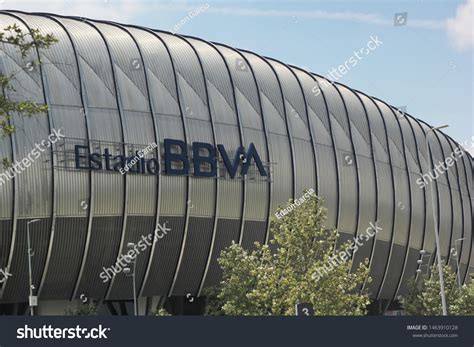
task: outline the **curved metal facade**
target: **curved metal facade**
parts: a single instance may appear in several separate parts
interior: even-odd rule
[[[257,54],[198,39],[140,27],[71,17],[3,11],[0,15],[1,27],[15,23],[25,30],[36,27],[43,33],[52,33],[60,40],[49,49],[33,51],[26,60],[41,60],[43,64],[35,69],[22,69],[24,61],[12,47],[3,46],[2,75],[17,71],[17,92],[8,96],[26,98],[49,104],[48,114],[26,119],[13,115],[12,120],[18,131],[10,138],[0,139],[0,157],[20,160],[54,129],[62,129],[66,136],[87,141],[92,150],[95,140],[107,143],[146,145],[168,138],[179,139],[189,144],[196,141],[236,148],[254,143],[262,161],[273,163],[270,181],[227,180],[159,175],[122,175],[104,172],[60,170],[56,146],[20,175],[0,188],[0,268],[8,268],[13,275],[2,286],[0,302],[27,301],[28,289],[26,222],[33,217],[41,219],[32,229],[32,242],[34,250],[33,281],[38,288],[40,300],[76,299],[81,293],[94,298],[123,299],[132,297],[130,281],[121,273],[105,284],[99,277],[102,268],[111,266],[119,255],[126,252],[126,245],[153,230],[157,224],[167,221],[172,231],[137,258],[137,278],[140,296],[162,296],[196,294],[204,287],[216,283],[220,275],[216,259],[222,249],[235,239],[246,247],[252,247],[254,241],[268,242],[269,218],[279,205],[285,205],[288,199],[300,197],[306,188],[314,188],[317,194],[325,198],[329,225],[342,231],[342,242],[365,231],[371,222],[377,221],[383,230],[354,254],[356,263],[369,257],[373,282],[368,286],[374,298],[391,299],[405,292],[408,279],[415,275],[421,248],[434,255],[427,261],[434,262],[435,243],[431,198],[437,207],[442,257],[456,267],[456,260],[450,251],[460,237],[460,275],[464,282],[474,270],[472,227],[473,159],[466,152],[449,171],[433,182],[435,195],[417,185],[418,174],[428,172],[428,164],[443,161],[459,144],[440,132],[430,134],[430,152],[427,156],[425,144],[428,125],[408,115],[399,118],[396,108],[338,83],[322,87],[323,77]]]

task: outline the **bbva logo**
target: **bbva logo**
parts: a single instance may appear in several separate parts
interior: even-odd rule
[[[184,141],[173,139],[164,139],[163,146],[163,157],[164,167],[161,172],[166,175],[175,175],[179,176],[192,174],[197,177],[218,177],[218,161],[220,156],[227,172],[231,178],[235,178],[238,174],[243,177],[248,174],[249,169],[253,162],[261,176],[269,176],[253,143],[250,143],[247,152],[242,146],[237,149],[232,160],[223,144],[215,146],[209,143],[193,142],[191,148],[192,154],[190,158],[187,145]],[[156,157],[147,159],[137,151],[135,155],[128,157],[121,155],[112,155],[109,148],[104,148],[103,153],[99,152],[91,153],[88,146],[80,145],[75,145],[75,169],[98,170],[121,172],[126,166],[131,173],[156,175],[160,173],[160,163]]]

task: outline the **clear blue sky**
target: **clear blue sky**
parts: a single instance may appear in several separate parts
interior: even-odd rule
[[[413,0],[409,1],[350,1],[346,0],[318,1],[160,1],[104,0],[94,1],[64,0],[43,1],[3,0],[0,8],[44,11],[106,19],[169,30],[186,17],[191,10],[209,4],[206,10],[180,26],[178,33],[187,34],[249,50],[306,68],[321,75],[327,75],[329,70],[342,64],[352,56],[354,51],[364,48],[372,35],[384,43],[365,56],[341,78],[340,82],[382,99],[396,106],[407,106],[408,112],[434,125],[447,124],[451,126],[445,131],[460,142],[471,141],[474,134],[473,115],[473,13],[474,0],[444,1]],[[394,27],[394,14],[408,12],[406,25]]]

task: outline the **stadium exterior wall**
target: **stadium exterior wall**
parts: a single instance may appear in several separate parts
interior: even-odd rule
[[[430,154],[426,152],[426,135],[431,126],[407,114],[401,117],[397,109],[380,100],[337,83],[327,85],[323,77],[254,53],[199,39],[131,25],[48,14],[31,14],[13,11],[0,11],[1,28],[15,23],[25,30],[37,27],[43,33],[52,33],[60,40],[49,49],[33,50],[25,61],[42,60],[42,65],[24,68],[24,62],[14,48],[3,44],[0,73],[8,74],[18,70],[16,92],[8,92],[11,98],[27,98],[50,105],[47,114],[27,119],[13,115],[12,122],[18,130],[13,136],[0,139],[0,156],[18,162],[55,129],[61,129],[68,139],[55,145],[24,172],[0,186],[0,269],[8,268],[13,275],[0,285],[0,303],[26,302],[28,297],[28,271],[26,237],[27,222],[35,217],[41,220],[30,226],[34,251],[33,278],[40,300],[73,300],[83,294],[90,298],[116,300],[132,298],[131,280],[121,273],[105,284],[99,276],[103,268],[112,266],[119,255],[127,253],[127,243],[136,242],[164,222],[172,230],[138,257],[136,274],[140,296],[198,295],[204,287],[217,283],[220,274],[216,259],[222,249],[234,239],[249,249],[254,241],[267,242],[270,217],[291,198],[299,198],[305,189],[312,188],[324,198],[328,213],[328,225],[342,231],[341,241],[349,240],[365,231],[371,222],[377,221],[382,230],[354,254],[355,265],[365,258],[370,258],[372,282],[369,286],[373,298],[391,299],[406,292],[407,281],[416,274],[421,248],[433,255],[424,261],[434,263],[435,246],[431,198],[435,201],[443,259],[456,267],[456,258],[451,249],[459,244],[460,276],[464,282],[474,270],[472,227],[472,157],[465,152],[446,173],[433,182],[435,195],[417,185],[419,175],[451,155],[459,145],[441,131],[429,134]],[[182,140],[189,146],[194,142],[222,144],[230,151],[253,144],[269,172],[269,177],[222,179],[185,176],[122,174],[114,172],[73,169],[75,145],[84,145],[94,153],[112,146],[119,153],[133,154],[135,150],[168,138]]]

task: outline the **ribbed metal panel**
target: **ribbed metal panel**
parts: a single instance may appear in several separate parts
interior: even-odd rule
[[[11,242],[12,232],[12,220],[1,220],[0,223],[0,268],[4,270],[7,266],[8,259]]]
[[[149,243],[153,243],[155,220],[154,216],[129,216],[127,219],[127,226],[123,243],[119,253],[125,255],[130,250],[127,246],[128,243],[133,243],[137,246],[141,240],[141,242],[138,248],[139,253],[136,257],[136,281],[137,289],[142,282],[145,274],[148,261],[152,248],[147,244]],[[112,300],[118,300],[133,297],[132,277],[128,277],[122,272],[121,272],[115,276],[108,294],[107,299]],[[133,270],[133,264],[129,264],[128,267]],[[157,242],[161,242],[164,239],[158,239]],[[147,237],[152,234],[152,239]],[[168,235],[163,236],[167,237]]]
[[[198,40],[192,39],[188,40],[196,50],[202,64],[209,100],[209,111],[214,120],[216,139],[216,143],[224,145],[226,149],[230,149],[237,148],[241,145],[238,122],[233,95],[233,91],[228,70],[223,59],[215,48],[208,44]],[[241,218],[241,213],[243,186],[243,182],[229,180],[219,181],[219,197],[218,195],[219,207],[218,211],[220,217],[233,218]],[[232,196],[236,199],[225,199],[226,196]]]
[[[254,73],[259,91],[263,113],[268,132],[288,136],[284,108],[282,100],[281,92],[278,87],[278,82],[272,69],[265,60],[252,53],[244,52],[243,55],[248,61]]]
[[[18,14],[18,16],[24,19],[33,28],[38,28],[43,35],[51,33],[59,40],[48,49],[39,49],[42,63],[41,67],[44,77],[44,83],[45,91],[49,99],[49,105],[64,105],[81,107],[82,105],[78,91],[79,89],[79,80],[78,80],[76,63],[73,50],[68,36],[62,27],[57,23],[47,18],[38,16]]]
[[[439,175],[441,176],[437,179],[439,198],[439,209],[440,227],[439,231],[440,235],[440,240],[441,254],[444,260],[447,264],[450,254],[450,245],[452,237],[453,225],[452,217],[453,211],[453,203],[451,185],[449,179],[450,172],[449,170]],[[436,134],[435,138],[437,150],[439,156],[434,163],[434,166],[444,162],[446,158],[440,141],[440,137]]]
[[[474,241],[473,243],[471,239],[470,259],[469,264],[469,275],[474,273],[474,254],[473,250],[474,246]],[[470,178],[469,191],[472,192],[473,187],[472,178],[474,174],[474,159],[471,155],[470,161],[469,159],[470,163],[471,169],[469,173]],[[472,203],[473,202],[472,197],[472,193],[471,195],[471,215],[474,214],[474,207]],[[465,284],[469,279],[467,274],[466,273],[466,277],[464,280]],[[472,219],[471,222],[472,224]]]
[[[366,284],[365,289],[370,293],[372,298],[375,298],[380,287],[385,271],[387,265],[386,260],[389,253],[391,244],[387,241],[375,237],[375,242],[371,263],[369,276],[372,278],[372,283]],[[381,228],[386,228],[383,224]]]
[[[271,202],[271,210],[275,210],[277,206],[286,204],[289,199],[294,197],[294,172],[293,167],[294,163],[291,140],[288,137],[288,131],[280,86],[274,72],[266,61],[255,55],[245,52],[244,54],[255,76],[260,98],[265,123],[268,134],[268,139],[270,151],[270,161],[278,164],[273,167],[273,192]]]
[[[324,200],[324,205],[327,209],[327,220],[326,222],[327,226],[332,228],[337,227],[339,199],[339,187],[336,173],[338,172],[336,159],[334,155],[334,148],[319,144],[316,144],[316,150],[318,158],[318,163],[321,168],[325,168],[328,170],[320,173],[319,180],[319,194]]]
[[[156,208],[157,196],[151,192],[156,191],[158,177],[153,175],[141,175],[129,174],[127,183],[129,191],[127,211],[129,215],[146,215],[153,216],[156,212]],[[127,155],[130,156],[136,155],[137,149],[144,149],[155,143],[154,127],[151,113],[147,113],[124,111],[124,118],[125,122],[124,127],[127,133],[128,143],[141,145],[141,148],[137,146],[128,146]],[[144,156],[144,159],[157,158],[157,151],[153,150]]]
[[[351,161],[357,162],[358,173],[359,195],[359,204],[358,219],[356,231],[357,235],[365,234],[366,230],[370,227],[370,223],[374,223],[377,219],[377,199],[376,192],[377,186],[369,128],[366,112],[361,102],[354,93],[344,86],[337,85],[346,106],[356,157]],[[354,255],[354,262],[353,266],[357,267],[366,258],[370,259],[373,240],[364,243]],[[350,163],[345,160],[347,166]]]
[[[350,126],[348,122],[348,116],[344,102],[336,87],[328,82],[324,78],[316,77],[322,92],[325,97],[328,109],[329,119],[336,148],[335,155],[338,163],[339,203],[337,226],[342,233],[355,234],[357,227],[358,220],[359,196],[359,182],[357,170],[357,160],[354,155],[354,151]]]
[[[402,275],[400,283],[400,286],[394,296],[402,295],[403,296],[407,295],[410,289],[409,284],[410,280],[416,277],[417,261],[420,257],[419,248],[409,248],[407,253],[406,260],[406,266]],[[422,270],[427,270],[424,266]]]
[[[27,230],[27,224],[28,220],[24,219],[19,219],[17,223],[16,235],[11,264],[8,271],[13,275],[8,280],[3,294],[2,301],[6,303],[12,302],[27,301],[29,291],[28,280],[28,263]],[[32,264],[32,282],[35,287],[38,288],[44,268],[50,236],[51,228],[51,220],[48,218],[44,218],[37,222],[30,225],[30,229],[31,247],[34,253]]]
[[[155,142],[154,130],[143,67],[143,63],[137,46],[130,34],[121,28],[99,23],[97,27],[106,38],[112,60],[114,64],[114,76],[123,116],[123,131],[126,142],[143,146],[142,149]],[[128,189],[128,199],[127,214],[154,215],[156,211],[156,196],[152,194],[146,194],[147,191],[152,191],[156,186],[157,177],[142,175],[128,175],[127,185]],[[128,156],[133,156],[138,148],[129,145],[126,149]]]
[[[313,148],[308,120],[305,100],[299,83],[292,71],[282,64],[269,59],[269,61],[276,74],[280,84],[284,101],[284,108],[286,112],[286,118],[289,125],[290,136],[293,140],[293,155],[296,163],[295,168],[295,198],[300,197],[305,189],[315,189],[315,181],[316,167]]]
[[[404,152],[407,165],[410,190],[411,205],[409,241],[405,255],[403,268],[403,272],[400,277],[397,289],[394,295],[395,297],[402,294],[406,294],[408,286],[407,285],[409,279],[414,277],[416,273],[417,265],[416,261],[419,257],[419,252],[422,248],[424,232],[424,216],[426,207],[424,203],[425,199],[424,192],[416,182],[419,177],[420,168],[419,159],[416,148],[415,135],[411,121],[408,117],[399,118],[399,122],[404,146]],[[395,113],[397,111],[392,109]]]
[[[390,248],[390,241],[393,233],[394,201],[393,176],[389,164],[389,155],[387,141],[387,135],[381,111],[373,100],[363,97],[363,101],[366,108],[371,129],[373,150],[375,157],[375,169],[377,173],[378,189],[378,193],[379,199],[378,203],[377,216],[378,226],[382,228],[374,238],[374,246],[370,262],[371,264],[370,275],[374,280],[366,286],[373,296],[377,294],[383,279],[383,273],[388,260]]]
[[[328,146],[332,146],[333,140],[327,112],[325,105],[325,101],[321,92],[318,93],[319,85],[313,76],[308,73],[295,69],[293,69],[297,76],[303,88],[307,105],[308,111],[310,115],[309,119],[315,136],[314,142]]]
[[[165,203],[161,203],[160,215],[174,215],[179,216],[185,214],[188,199],[187,194],[188,189],[187,186],[188,177],[163,175],[161,178],[161,191],[162,199]],[[171,138],[172,139],[179,139],[183,140],[184,134],[182,119],[180,116],[166,115],[158,114],[156,118],[156,122],[158,125],[158,135],[159,139]],[[192,199],[190,204],[193,205]]]
[[[252,71],[243,57],[235,51],[227,47],[220,45],[215,46],[223,56],[228,67],[234,90],[236,106],[242,129],[242,135],[245,146],[253,142],[263,162],[270,162],[269,149],[266,139],[266,135],[261,108],[259,101],[257,88]],[[258,220],[265,220],[268,218],[269,202],[271,183],[256,183],[252,182],[246,185],[246,189],[244,213],[245,219]],[[242,63],[245,68],[244,70],[239,69]],[[273,169],[270,178],[273,179]],[[252,203],[259,200],[258,204]]]
[[[207,274],[204,281],[204,288],[210,287],[218,285],[219,281],[221,277],[222,271],[217,261],[220,256],[222,250],[229,246],[233,241],[237,243],[239,241],[240,225],[240,220],[223,219],[219,219],[217,223],[216,234],[215,238],[214,245],[211,256],[211,260]]]
[[[180,102],[186,126],[187,139],[190,145],[194,141],[214,143],[212,129],[210,123],[210,117],[207,105],[206,91],[200,65],[197,57],[191,46],[185,41],[179,38],[163,33],[157,33],[169,48],[171,56],[175,64],[176,75]],[[189,194],[190,203],[193,207],[189,211],[190,215],[198,215],[213,216],[215,207],[215,181],[208,179],[190,178],[191,182]]]
[[[56,193],[57,199],[62,202],[57,206],[57,216],[86,216],[88,208],[90,204],[89,189],[89,174],[87,171],[66,169],[58,169],[55,174],[55,178],[57,182],[57,191]],[[87,138],[84,111],[81,106],[68,106],[50,105],[49,107],[54,129],[62,129],[62,133],[67,134],[68,137],[83,139]],[[74,142],[67,140],[58,142],[56,148],[59,158],[56,166],[74,168],[74,158],[69,154],[65,157],[64,153],[74,153]]]
[[[414,209],[421,220],[420,223],[423,222],[423,229],[417,232],[411,233],[420,238],[421,244],[420,248],[428,251],[425,247],[430,244],[426,242],[427,232],[429,227],[433,225],[432,214],[427,214],[431,211],[428,204],[430,197],[426,189],[422,189],[417,182],[417,189],[413,189],[414,194],[417,191],[421,191],[423,195],[423,209]],[[418,170],[413,171],[416,176],[412,178],[417,180],[421,177],[419,175],[424,172],[424,160],[419,149],[420,147],[420,142],[423,137],[423,132],[417,121],[410,117],[406,119],[412,130],[414,135],[414,142],[415,148],[414,155],[416,155],[417,162],[418,166]],[[412,220],[416,220],[415,215]]]
[[[87,225],[87,232],[85,245],[81,260],[81,266],[75,282],[73,294],[72,292],[70,297],[73,297],[77,288],[79,283],[78,280],[82,274],[83,268],[85,264],[85,257],[87,253],[88,243],[90,239],[92,224],[92,209],[94,205],[94,200],[93,196],[94,188],[94,183],[92,179],[92,172],[88,176],[88,186],[87,194],[88,199],[81,199],[81,209],[86,210],[88,220]],[[74,54],[74,65],[77,69],[79,85],[79,93],[82,106],[81,111],[81,115],[85,117],[83,118],[85,130],[86,135],[88,136],[84,138],[90,139],[90,130],[88,126],[87,107],[86,107],[84,87],[81,71],[82,70],[76,47],[71,35],[67,30],[64,24],[60,22],[57,18],[50,16],[46,17],[61,26],[67,35]],[[43,290],[42,289],[47,271],[43,274],[43,276],[39,291]],[[50,243],[48,262],[51,258],[52,243]],[[93,148],[89,143],[89,151]]]
[[[456,257],[459,255],[460,251],[451,251],[456,249],[457,245],[455,245],[457,239],[461,239],[463,236],[463,217],[460,193],[459,188],[458,158],[446,137],[442,135],[439,138],[443,152],[444,158],[454,157],[456,159],[453,165],[448,167],[446,174],[448,179],[449,188],[452,200],[451,211],[452,215],[451,222],[451,238],[449,241],[449,252],[448,256],[450,265],[454,268],[456,268]]]
[[[42,300],[65,300],[70,298],[74,289],[75,281],[78,275],[85,245],[88,221],[86,217],[78,218],[56,218],[55,233],[52,245],[50,264],[47,272],[39,295]]]
[[[391,241],[392,244],[389,256],[389,260],[382,285],[380,289],[379,296],[384,297],[393,297],[395,294],[399,285],[399,281],[402,275],[405,263],[411,229],[411,211],[412,207],[411,194],[411,186],[409,180],[403,135],[401,129],[399,115],[392,110],[388,105],[382,102],[378,102],[378,106],[384,116],[387,131],[393,139],[389,144],[394,182],[395,202],[395,214],[393,235]]]
[[[351,135],[348,122],[345,108],[342,100],[335,86],[331,84],[324,78],[316,77],[316,79],[321,87],[321,93],[325,96],[328,107],[330,117],[331,125],[337,148],[348,152],[352,151]]]
[[[29,168],[17,175],[18,185],[18,202],[19,206],[18,217],[27,217],[33,216],[49,217],[52,209],[52,172],[44,170],[49,166],[48,161],[51,161],[51,149],[46,147],[41,156],[31,164]],[[36,68],[31,70],[24,68],[24,64],[13,45],[5,45],[1,49],[5,51],[3,62],[6,76],[16,72],[15,79],[11,82],[16,91],[7,91],[9,99],[16,100],[26,97],[32,101],[44,103],[40,69]],[[12,117],[12,122],[16,128],[16,132],[11,136],[15,145],[17,158],[22,159],[26,157],[38,143],[46,139],[50,133],[47,115],[43,114],[27,119],[14,113]],[[0,19],[3,27],[15,23],[24,31],[29,31],[22,22],[15,18],[2,15]],[[39,59],[33,49],[24,60],[32,62]]]
[[[474,254],[473,250],[474,246],[473,223],[473,219],[472,217],[474,213],[473,210],[474,206],[473,201],[473,177],[474,161],[472,157],[469,159],[467,153],[464,153],[463,158],[463,162],[465,166],[467,180],[468,192],[467,196],[463,195],[463,204],[464,210],[466,214],[472,216],[469,218],[465,218],[465,222],[464,229],[466,234],[467,232],[470,236],[470,243],[469,241],[469,237],[465,240],[469,248],[469,252],[464,252],[469,254],[468,259],[465,264],[466,264],[465,268],[461,267],[461,274],[465,276],[462,277],[465,284],[469,279],[468,275],[474,271],[473,266],[471,265],[474,260]]]
[[[384,279],[380,289],[378,297],[385,298],[393,298],[396,292],[398,285],[400,277],[403,271],[403,264],[406,254],[408,248],[404,245],[400,245],[396,243],[392,243],[389,252],[391,257],[385,267]]]
[[[435,195],[431,194],[431,188],[428,186],[423,189],[426,195],[425,206],[425,230],[423,244],[423,249],[432,256],[427,260],[427,264],[430,259],[433,263],[435,256],[435,244],[434,223],[432,207],[432,201],[434,198],[435,209],[437,205],[437,201],[436,186],[434,187]],[[417,119],[413,119],[413,127],[417,136],[415,137],[422,169],[422,173],[428,173],[429,171],[426,149],[426,138],[423,127]]]
[[[394,232],[392,237],[393,243],[406,246],[408,239],[410,223],[410,216],[411,206],[409,186],[406,167],[404,159],[404,153],[400,129],[396,116],[384,103],[378,102],[378,105],[384,117],[387,127],[387,131],[394,140],[390,142],[390,154],[397,152],[397,153],[394,157],[399,158],[395,160],[392,159],[392,164],[394,184],[395,213],[394,226],[396,232]],[[395,161],[400,160],[398,163]]]
[[[108,215],[121,215],[123,210],[124,182],[124,176],[109,172],[103,171],[93,173],[93,179],[96,189],[94,198],[96,202],[92,210],[95,215],[105,216]],[[110,154],[115,155],[124,149],[122,146],[116,144],[122,142],[121,136],[120,123],[117,111],[93,108],[89,108],[89,126],[92,138],[111,142],[91,142],[93,151],[103,153],[106,147],[115,150]]]
[[[13,207],[12,200],[13,202],[14,185],[14,181],[8,178],[12,175],[6,172],[2,167],[0,174],[6,173],[0,176],[0,178],[4,180],[5,183],[0,182],[0,219],[11,219],[13,211]],[[0,137],[0,158],[7,158],[11,161],[13,161],[12,154],[11,137]],[[4,228],[1,232],[7,232]],[[1,69],[0,73],[4,73]],[[7,231],[11,233],[11,230]]]
[[[159,219],[160,224],[166,223],[166,226],[172,230],[169,233],[155,244],[154,250],[154,254],[152,254],[152,261],[150,265],[149,273],[148,277],[143,285],[142,294],[144,296],[167,296],[174,277],[176,267],[180,253],[180,248],[182,243],[185,221],[183,217],[162,216]]]
[[[251,221],[247,220],[244,226],[243,238],[241,243],[243,248],[247,250],[251,250],[255,248],[255,243],[256,241],[262,244],[265,242],[266,226],[266,222],[255,221]]]
[[[446,261],[449,254],[449,243],[451,236],[451,197],[450,190],[447,184],[447,175],[438,173],[434,166],[444,161],[442,150],[436,133],[430,132],[428,134],[429,150],[431,154],[431,166],[432,174],[436,178],[429,184],[433,185],[435,197],[435,210],[438,226],[440,246],[440,251],[442,259]],[[426,133],[430,128],[424,121],[422,125]],[[426,189],[432,189],[429,185]],[[426,141],[424,151],[426,152]]]
[[[76,295],[77,298],[81,294],[85,294],[90,298],[104,298],[108,285],[99,277],[104,267],[109,267],[115,264],[117,259],[117,255],[120,243],[122,230],[122,217],[94,217],[93,221],[90,241],[83,272],[80,281]]]
[[[470,255],[472,235],[472,226],[471,207],[470,203],[471,201],[466,178],[467,171],[472,169],[471,168],[467,154],[465,152],[462,157],[457,161],[459,185],[461,204],[461,212],[463,216],[462,221],[463,219],[462,231],[464,240],[460,242],[459,252],[461,278],[464,280],[467,270],[466,272],[467,267],[461,264],[468,264]],[[460,145],[454,143],[452,139],[449,139],[453,151]]]
[[[104,43],[99,34],[93,27],[85,22],[61,17],[59,19],[69,32],[74,42],[78,55],[79,62],[81,66],[82,79],[84,84],[84,90],[88,106],[91,107],[116,108],[115,89],[111,70],[112,68],[107,50]]]
[[[198,55],[206,83],[207,98],[213,128],[214,142],[242,147],[245,142],[241,117],[237,104],[235,88],[230,69],[224,56],[215,45],[199,39],[188,39]],[[243,183],[229,182],[217,182],[216,210],[213,223],[213,232],[205,266],[199,285],[197,293],[199,296],[208,275],[208,271],[212,261],[212,256],[217,247],[216,243],[219,219],[228,216],[236,216],[240,219],[239,226],[241,232],[245,219],[245,205],[248,181],[244,179]],[[227,199],[228,196],[235,196],[235,199]],[[227,135],[221,138],[221,134]]]
[[[171,295],[185,295],[189,293],[196,295],[199,288],[200,281],[204,272],[207,261],[207,256],[212,236],[214,222],[214,218],[202,218],[190,217],[188,227],[187,241],[184,248],[181,264]]]
[[[339,189],[338,186],[338,170],[335,156],[334,139],[329,121],[326,103],[322,93],[316,93],[320,87],[314,77],[300,70],[294,70],[303,88],[307,105],[309,124],[312,131],[315,144],[316,160],[318,161],[317,168],[317,194],[325,198],[324,204],[328,210],[327,221],[328,226],[335,227],[337,222],[338,214]],[[328,172],[337,173],[332,175],[325,175],[326,168]]]
[[[128,110],[149,112],[146,89],[146,84],[143,71],[140,66],[142,63],[138,50],[131,36],[123,29],[108,24],[96,23],[98,29],[106,39],[114,66],[115,81],[120,97],[119,99],[124,110]]]
[[[387,212],[391,208],[391,219],[381,220],[382,222],[390,225],[390,227],[383,236],[388,237],[389,245],[389,251],[383,256],[381,260],[384,264],[384,275],[380,282],[377,278],[372,284],[374,288],[376,288],[376,298],[380,298],[381,292],[384,286],[387,275],[387,270],[391,263],[391,257],[396,247],[395,240],[395,234],[399,204],[397,198],[398,194],[396,190],[400,184],[399,180],[400,176],[395,173],[394,160],[391,153],[397,150],[392,145],[394,141],[391,140],[389,134],[389,127],[391,123],[390,119],[393,114],[389,108],[378,100],[374,100],[376,106],[379,111],[382,120],[381,125],[385,134],[388,164],[386,170],[380,170],[383,174],[379,177],[385,177],[391,187],[393,193],[392,200],[387,200],[386,204]],[[391,275],[390,273],[391,278],[394,279]]]
[[[338,84],[337,86],[346,106],[353,139],[355,153],[358,155],[364,156],[368,158],[372,158],[372,152],[370,144],[371,141],[369,127],[363,106],[355,94],[347,87]]]
[[[187,143],[204,142],[216,145],[214,122],[209,109],[209,98],[201,60],[193,47],[188,41],[161,32],[160,35],[169,48],[171,57],[175,63],[175,70],[179,96],[186,132]],[[218,185],[217,181],[210,179],[191,177],[189,187],[187,218],[191,216],[212,216],[215,221],[217,206],[217,193]],[[210,252],[212,236],[207,240],[195,240],[190,233],[192,226],[188,220],[185,229],[183,239],[176,269],[170,289],[170,296],[174,290],[183,262],[185,247],[197,247],[202,246],[207,248],[206,254]],[[213,222],[208,228],[211,236],[215,225]],[[204,264],[197,286],[204,272]]]

